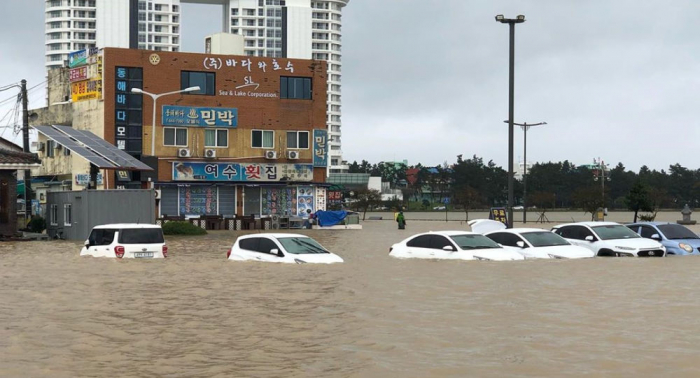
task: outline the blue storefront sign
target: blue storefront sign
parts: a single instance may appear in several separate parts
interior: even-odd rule
[[[328,140],[327,135],[327,130],[313,130],[313,167],[326,167],[328,164],[328,148],[327,144]]]
[[[211,127],[237,127],[237,120],[238,116],[236,108],[191,107],[185,106],[176,106],[164,105],[162,108],[162,125],[167,126],[188,126]]]
[[[173,181],[196,181],[219,182],[269,182],[286,181],[309,182],[313,181],[313,166],[310,164],[265,164],[251,163],[247,164],[231,163],[180,162],[174,162],[172,174]]]

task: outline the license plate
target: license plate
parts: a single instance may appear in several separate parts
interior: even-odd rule
[[[153,252],[135,252],[134,255],[135,258],[153,258],[154,254]]]

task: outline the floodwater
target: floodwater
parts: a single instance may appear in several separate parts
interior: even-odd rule
[[[397,230],[393,221],[366,221],[363,230],[330,231],[302,230],[345,259],[344,265],[294,265],[230,262],[224,258],[237,233],[218,231],[203,237],[168,237],[170,258],[150,261],[79,258],[79,243],[62,241],[0,244],[0,377],[530,377],[597,376],[614,377],[653,376],[700,377],[700,259],[692,257],[655,259],[601,258],[571,261],[545,260],[500,262],[400,260],[388,257],[390,245],[414,233],[442,229],[468,229],[459,222],[418,221],[408,213],[407,230]]]

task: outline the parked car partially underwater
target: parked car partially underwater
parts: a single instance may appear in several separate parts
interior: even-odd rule
[[[344,262],[342,258],[326,249],[315,240],[307,236],[298,234],[274,233],[262,233],[258,234],[239,236],[227,254],[228,260],[247,261],[278,262],[279,263],[296,263],[300,264],[305,263],[339,263]]]
[[[451,260],[491,260],[495,261],[514,260],[524,260],[523,256],[519,253],[504,249],[487,237],[476,233],[464,231],[437,231],[417,234],[391,246],[390,251],[390,256],[400,258],[442,259]]]
[[[662,244],[666,249],[667,255],[700,255],[700,237],[689,229],[682,225],[674,223],[660,222],[639,222],[625,225],[643,238],[652,239]]]
[[[145,224],[108,224],[94,227],[89,237],[81,251],[80,256],[106,257],[113,258],[165,258],[168,254],[168,248],[165,243],[163,233],[161,227],[157,225]]]
[[[553,226],[552,231],[561,236],[573,244],[590,249],[598,256],[619,257],[664,257],[666,254],[666,248],[657,241],[643,238],[633,231],[626,227],[614,222],[580,222]]]

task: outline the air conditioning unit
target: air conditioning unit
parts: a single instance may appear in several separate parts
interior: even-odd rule
[[[205,149],[204,154],[205,158],[215,158],[216,156],[216,150],[214,149]]]
[[[155,192],[155,199],[160,200],[161,198],[162,193],[160,189],[156,189]]]
[[[56,144],[55,149],[59,150],[62,149],[62,145],[60,144]]]
[[[179,149],[178,150],[178,157],[190,157],[191,155],[190,150],[186,148],[181,148]]]
[[[37,150],[42,151],[44,151],[46,146],[45,147],[45,142],[38,142],[38,146]]]
[[[290,150],[292,151],[287,151],[287,158],[291,160],[294,160],[299,159],[299,151],[298,151]]]
[[[268,159],[277,159],[277,152],[273,150],[268,150],[266,151],[265,152],[265,158]]]

